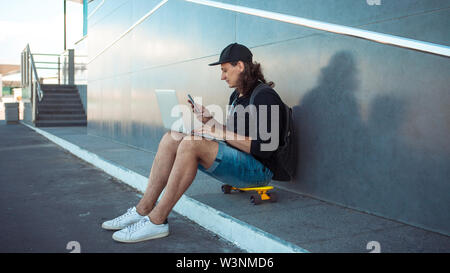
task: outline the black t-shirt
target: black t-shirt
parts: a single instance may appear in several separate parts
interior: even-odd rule
[[[274,172],[274,160],[273,156],[282,139],[282,132],[284,132],[286,114],[284,110],[284,104],[278,94],[268,85],[258,81],[253,90],[257,88],[261,89],[254,99],[253,103],[256,115],[250,118],[251,113],[249,105],[250,101],[251,93],[245,96],[240,97],[236,89],[230,96],[229,104],[232,108],[227,118],[227,129],[241,135],[252,138],[250,152],[253,156],[273,172]],[[230,113],[234,118],[234,124],[231,120]],[[264,120],[268,121],[264,125]],[[266,119],[263,118],[266,114]],[[278,131],[272,131],[272,129]]]

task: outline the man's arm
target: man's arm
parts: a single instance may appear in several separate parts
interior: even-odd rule
[[[250,154],[251,144],[252,139],[249,137],[244,136],[236,134],[235,132],[229,131],[226,128],[226,126],[218,122],[218,121],[211,117],[207,122],[206,124],[212,128],[215,128],[210,131],[217,130],[222,130],[222,136],[228,144],[240,150]]]
[[[252,140],[251,137],[247,137],[239,135],[233,132],[227,131],[225,141],[230,145],[246,153],[250,154]]]
[[[226,130],[226,126],[221,124],[211,118],[205,125],[193,131],[200,134],[208,134],[215,137],[219,139],[223,139],[230,145],[246,153],[250,154],[252,139],[251,137],[242,136],[235,133],[231,131]]]

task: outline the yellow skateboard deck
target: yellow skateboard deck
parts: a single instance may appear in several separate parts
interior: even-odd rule
[[[262,201],[266,200],[270,200],[271,202],[275,202],[277,201],[277,197],[276,193],[270,192],[272,193],[267,193],[267,191],[271,190],[275,187],[271,186],[258,187],[240,188],[236,188],[229,185],[222,185],[222,191],[226,194],[232,193],[231,192],[231,190],[235,190],[243,192],[250,191],[256,191],[257,193],[250,196],[251,203],[252,203],[256,205],[261,203]]]

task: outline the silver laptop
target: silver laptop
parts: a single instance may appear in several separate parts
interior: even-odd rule
[[[156,89],[155,91],[164,127],[169,130],[176,131],[189,135],[191,135],[192,129],[200,127],[202,123],[196,119],[191,110],[190,106],[180,104],[176,95],[176,91],[168,89]],[[193,134],[203,137],[207,139],[218,141],[223,141],[222,139],[218,139],[213,136],[206,134]]]

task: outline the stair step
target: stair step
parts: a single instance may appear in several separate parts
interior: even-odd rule
[[[75,90],[43,90],[43,94],[45,98],[46,95],[63,94],[66,95],[73,94],[77,94],[78,96],[78,92],[75,88]]]
[[[82,109],[63,109],[65,110],[60,109],[56,110],[48,109],[39,109],[39,115],[47,115],[45,114],[54,115],[52,114],[61,115],[71,115],[69,114],[83,115],[84,113],[84,109],[80,108]]]
[[[77,90],[77,88],[75,87],[64,87],[60,86],[62,87],[54,87],[48,88],[50,87],[44,88],[41,87],[41,90],[45,92],[46,91],[59,91],[57,90],[68,91]]]
[[[72,98],[74,97],[79,98],[79,96],[78,92],[69,93],[67,92],[59,93],[61,92],[55,92],[45,93],[44,91],[44,99],[47,98]]]
[[[79,97],[63,98],[56,98],[44,97],[44,99],[38,103],[41,105],[56,104],[65,104],[63,105],[70,104],[81,104],[81,100]]]
[[[81,107],[82,109],[82,104],[80,103],[70,103],[64,104],[48,103],[42,104],[44,103],[39,103],[38,106],[40,108],[55,108],[59,109],[70,108],[76,108]]]
[[[84,114],[43,114],[41,113],[38,118],[38,120],[86,120],[87,118],[88,117]]]
[[[35,122],[35,126],[38,127],[52,127],[71,126],[85,126],[87,125],[87,121],[85,120],[38,120]]]
[[[57,89],[77,89],[77,86],[75,85],[66,85],[50,84],[41,84],[41,88],[42,90]]]
[[[84,114],[84,110],[82,107],[79,107],[75,108],[38,108],[38,113],[41,114],[74,114],[72,113],[80,114]]]

